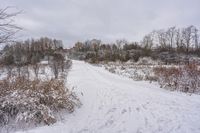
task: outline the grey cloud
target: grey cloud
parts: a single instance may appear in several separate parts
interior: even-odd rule
[[[124,38],[128,40],[134,41],[138,41],[147,33],[155,29],[166,28],[174,25],[179,27],[186,26],[193,24],[199,28],[200,24],[200,14],[198,5],[200,5],[200,0],[4,0],[0,3],[2,3],[0,7],[11,6],[15,6],[19,9],[24,10],[24,13],[18,16],[16,21],[18,25],[22,26],[25,30],[21,33],[23,38],[46,36],[62,39],[66,45],[73,45],[77,41],[82,41],[93,38],[97,38],[101,39],[106,42],[112,42],[117,39]]]

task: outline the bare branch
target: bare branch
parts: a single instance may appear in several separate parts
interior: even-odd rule
[[[13,8],[11,7],[7,7],[3,9],[0,9],[0,44],[5,43],[12,42],[14,39],[14,37],[18,31],[22,30],[22,28],[16,25],[14,22],[13,18],[19,14],[21,13],[21,11],[10,13],[9,14],[9,9]]]

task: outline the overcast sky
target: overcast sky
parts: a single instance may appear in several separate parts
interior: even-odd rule
[[[20,38],[24,39],[25,38],[46,36],[55,38],[63,40],[66,46],[72,45],[78,41],[82,41],[93,38],[100,39],[105,42],[112,42],[117,39],[126,39],[130,41],[137,41],[141,40],[144,35],[155,29],[159,29],[166,28],[173,26],[182,27],[190,25],[195,25],[198,29],[200,26],[200,0],[0,0],[0,7],[14,6],[18,9],[23,11],[22,15],[17,16],[16,23],[25,29],[21,33]]]

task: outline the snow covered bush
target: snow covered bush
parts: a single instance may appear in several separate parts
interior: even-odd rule
[[[16,125],[24,128],[28,125],[34,125],[43,124],[47,125],[55,123],[58,119],[57,114],[62,111],[73,112],[75,107],[76,106],[80,105],[79,100],[73,92],[66,88],[63,80],[55,79],[43,81],[37,79],[31,80],[33,81],[27,79],[23,77],[15,77],[17,78],[12,78],[8,80],[4,79],[5,80],[0,80],[0,127],[10,124]]]
[[[115,72],[116,67],[113,67],[105,66],[105,69],[112,73],[116,73]]]
[[[169,88],[173,90],[177,90],[185,92],[195,93],[199,93],[200,91],[200,70],[198,66],[194,63],[191,63],[193,64],[183,66],[175,67],[168,67],[170,68],[164,67],[158,67],[154,69],[155,74],[157,77],[158,81],[161,86],[162,87]]]
[[[135,63],[138,65],[156,65],[161,64],[161,61],[155,60],[154,60],[150,57],[141,57],[143,58],[139,58],[139,60]]]
[[[154,65],[138,65],[133,62],[119,63],[115,62],[111,62],[107,64],[104,64],[105,69],[112,73],[116,73],[116,74],[124,76],[132,79],[136,81],[147,80],[155,80],[153,70]]]
[[[147,62],[150,65],[139,65],[140,63],[127,62],[125,63],[110,62],[106,64],[103,64],[106,70],[111,71],[109,72],[115,73],[122,76],[130,78],[136,81],[146,80],[149,81],[155,81],[159,83],[161,87],[170,89],[171,90],[175,90],[192,93],[200,93],[200,68],[196,62],[194,63],[190,63],[190,65],[183,65],[179,66],[175,65],[155,65],[157,63],[153,63],[154,65],[151,65]],[[145,62],[141,63],[143,64],[147,61],[146,57]]]

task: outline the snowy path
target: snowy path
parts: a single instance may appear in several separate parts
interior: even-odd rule
[[[73,61],[72,69],[69,74],[68,81],[70,85],[76,87],[75,91],[79,94],[80,99],[83,104],[81,108],[76,110],[73,114],[66,115],[64,120],[51,126],[40,127],[26,132],[31,133],[78,133],[161,133],[200,133],[200,96],[196,95],[189,96],[189,95],[177,92],[172,92],[161,89],[157,85],[144,82],[138,82],[112,74],[102,68],[90,65],[86,63],[78,61]]]

